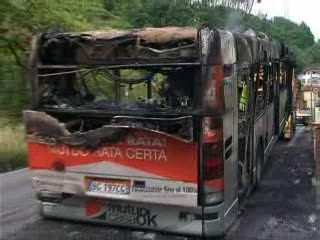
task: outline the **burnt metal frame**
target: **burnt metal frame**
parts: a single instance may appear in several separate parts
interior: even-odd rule
[[[122,65],[106,66],[93,68],[89,68],[81,69],[82,66],[64,66],[65,69],[81,68],[76,70],[67,71],[60,73],[41,74],[37,74],[37,83],[33,83],[38,86],[38,79],[40,78],[56,76],[70,74],[80,73],[87,74],[93,71],[108,70],[113,70],[127,68],[133,68],[131,69],[140,68],[152,68],[175,67],[194,67],[196,68],[202,65],[198,62],[193,63],[168,63],[146,64],[130,64]],[[115,114],[115,112],[111,110],[86,110],[86,111],[98,114],[104,114],[102,115],[111,114]],[[50,66],[43,65],[39,65],[36,69],[61,69],[60,66],[48,65]],[[121,114],[141,115],[140,112],[127,111],[121,110]],[[79,112],[85,109],[68,109],[68,111],[75,113]],[[150,111],[142,111],[143,115],[148,114],[159,114],[157,113],[153,113]],[[38,97],[39,91],[32,91],[32,95]],[[195,82],[194,89],[194,95],[197,96],[196,89],[198,85]],[[35,109],[39,106],[35,102],[32,107]],[[42,110],[46,111],[50,111],[53,109],[48,109],[42,108]],[[150,85],[148,88],[149,96],[150,96]],[[200,102],[196,99],[194,99],[194,103]],[[34,82],[36,78],[32,78],[31,81]],[[184,114],[190,114],[190,111],[189,111]],[[55,112],[60,112],[57,108]],[[193,107],[198,108],[194,105]],[[119,82],[118,80],[114,82]],[[182,111],[179,115],[181,115]],[[116,97],[119,98],[119,96]]]

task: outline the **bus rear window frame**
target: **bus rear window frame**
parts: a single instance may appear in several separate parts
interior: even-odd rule
[[[43,79],[47,79],[53,76],[73,74],[79,72],[87,72],[102,69],[110,70],[121,69],[134,69],[153,68],[158,69],[156,68],[185,67],[194,68],[195,75],[199,76],[194,78],[196,78],[192,87],[194,92],[194,98],[192,102],[192,109],[196,109],[200,107],[197,103],[199,102],[197,98],[198,95],[196,91],[199,91],[198,85],[201,80],[201,68],[202,64],[199,62],[182,62],[178,63],[161,63],[141,64],[137,63],[133,64],[115,65],[98,65],[100,66],[93,65],[89,66],[91,67],[79,65],[44,65],[40,64],[35,66],[37,74],[36,73],[36,78],[31,79],[31,82],[37,86],[36,88],[32,88],[31,94],[33,95],[33,98],[39,100],[33,106],[34,108],[45,109],[47,107],[41,106],[40,101],[41,98],[39,90],[40,83]],[[62,72],[56,73],[47,73],[39,74],[39,70],[40,72],[47,71],[47,72],[51,70],[63,70]],[[70,111],[73,108],[69,108]],[[90,111],[90,109],[87,110]]]

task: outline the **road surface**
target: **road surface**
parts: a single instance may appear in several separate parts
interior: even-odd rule
[[[276,144],[274,150],[265,170],[261,188],[249,198],[245,205],[244,210],[236,224],[236,229],[229,233],[229,239],[233,239],[240,240],[245,239],[278,240],[320,240],[320,209],[316,210],[316,193],[314,187],[312,187],[311,182],[314,167],[313,160],[313,146],[310,129],[303,127],[298,127],[294,137],[290,142],[280,141]]]
[[[32,191],[29,171],[25,169],[20,170],[3,174],[0,175],[0,238],[5,239],[8,234],[13,233],[17,231],[22,227],[28,224],[36,221],[40,218],[37,212],[37,205],[34,199],[34,194]]]
[[[273,154],[266,167],[261,189],[251,195],[244,206],[243,212],[228,233],[225,239],[240,240],[271,240],[276,239],[303,240],[315,240],[320,239],[320,211],[316,209],[315,191],[311,184],[313,164],[312,159],[312,145],[309,128],[298,128],[295,137],[289,142],[277,142]],[[171,236],[155,233],[147,233],[118,228],[57,220],[45,220],[39,217],[35,200],[31,190],[30,177],[27,169],[0,175],[0,207],[1,235],[2,239],[11,240],[44,239],[53,240],[57,239],[78,240],[115,239],[188,239],[183,237]]]

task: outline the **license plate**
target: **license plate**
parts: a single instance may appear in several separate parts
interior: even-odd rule
[[[86,183],[87,191],[91,192],[100,193],[117,194],[121,194],[126,195],[130,193],[130,181],[126,180],[109,179],[97,178],[92,178],[88,177],[85,179]]]

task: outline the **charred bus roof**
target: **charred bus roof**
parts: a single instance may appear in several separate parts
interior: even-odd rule
[[[204,58],[211,54],[216,55],[212,48],[208,45],[217,44],[213,42],[220,38],[221,54],[224,59],[223,63],[232,64],[236,63],[241,64],[246,63],[251,64],[259,62],[264,62],[286,58],[288,54],[288,50],[285,45],[276,41],[269,39],[265,34],[248,31],[244,33],[205,28],[201,29],[186,27],[166,27],[162,28],[147,28],[139,30],[124,31],[112,30],[92,31],[76,33],[46,33],[41,35],[38,44],[38,62],[42,65],[110,65],[133,64],[170,63],[205,63]]]
[[[34,38],[30,60],[30,75],[32,90],[32,105],[36,108],[70,111],[75,109],[78,111],[99,110],[119,113],[120,110],[126,113],[130,111],[144,115],[146,108],[150,112],[168,114],[169,110],[175,115],[182,113],[193,113],[193,110],[201,108],[207,82],[212,78],[212,70],[210,66],[222,65],[227,77],[233,70],[249,72],[257,65],[287,60],[289,55],[285,45],[270,39],[264,34],[251,31],[242,33],[216,29],[203,28],[199,29],[187,27],[165,27],[163,28],[147,28],[139,30],[123,31],[112,30],[75,33],[46,33]]]
[[[139,63],[166,62],[170,63],[181,62],[194,62],[198,59],[197,50],[197,30],[194,28],[187,28],[167,27],[165,28],[147,28],[142,30],[124,31],[108,30],[110,31],[96,31],[77,33],[65,33],[43,34],[40,40],[40,60],[43,64],[74,65],[113,65],[130,63],[134,62]]]

